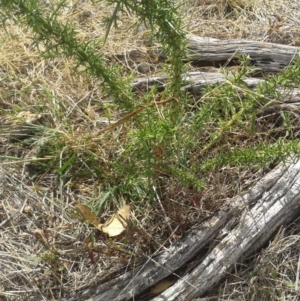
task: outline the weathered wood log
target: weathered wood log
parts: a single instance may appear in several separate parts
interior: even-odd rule
[[[267,177],[268,178],[274,175],[275,182],[271,188],[267,188],[259,198],[252,199],[247,208],[244,209],[241,215],[235,215],[236,220],[230,228],[227,228],[228,234],[222,240],[194,270],[178,281],[170,288],[152,301],[173,300],[183,300],[188,301],[200,296],[221,280],[230,270],[239,259],[254,252],[262,247],[278,229],[281,225],[288,224],[298,216],[300,211],[300,196],[299,192],[300,186],[300,160],[298,159],[293,162],[282,164],[275,171],[270,173]],[[248,199],[248,194],[241,198],[245,198]],[[263,185],[260,181],[258,186]],[[241,203],[245,203],[240,199]]]
[[[248,56],[250,64],[256,67],[258,71],[265,74],[272,73],[278,73],[291,64],[299,54],[300,50],[300,47],[279,44],[256,41],[235,39],[229,40],[221,40],[212,38],[195,36],[196,35],[188,35],[187,40],[187,46],[189,54],[189,60],[194,63],[199,67],[210,66],[220,67],[226,65],[236,65],[238,58],[243,55]],[[126,50],[123,54],[117,55],[118,60],[122,60],[130,65],[138,65],[137,70],[144,69],[139,67],[144,65],[147,60],[147,54],[146,54],[134,49],[135,50]],[[159,48],[156,50],[150,50],[150,56],[164,60],[165,58],[164,52]],[[145,70],[150,70],[149,67]]]
[[[300,213],[300,196],[299,192],[300,186],[300,160],[294,158],[280,165],[268,174],[246,193],[231,200],[215,214],[190,231],[178,242],[165,251],[149,260],[144,264],[111,281],[85,291],[72,297],[69,301],[80,300],[98,301],[103,300],[129,300],[167,276],[173,274],[210,244],[211,250],[192,271],[179,279],[175,284],[153,300],[157,301],[166,300],[190,300],[199,297],[226,276],[234,264],[244,257],[258,250],[269,240],[279,227],[292,221]]]
[[[222,83],[226,82],[226,79],[224,75],[220,73],[208,72],[190,72],[183,76],[183,78],[187,83],[187,85],[182,87],[195,96],[200,96],[202,89],[211,84]],[[144,91],[149,89],[155,85],[161,90],[165,89],[165,84],[167,81],[167,75],[158,75],[160,76],[141,77],[135,78],[132,83],[133,90],[137,90]],[[263,79],[255,78],[246,78],[245,81],[249,88],[255,88],[258,84],[263,82]]]
[[[300,51],[299,47],[270,43],[255,41],[232,39],[234,40],[222,40],[210,38],[206,38],[193,35],[188,35],[188,48],[191,54],[190,60],[201,62],[220,63],[236,59],[242,55],[248,55],[250,62],[260,70],[269,73],[275,73],[280,71],[284,68],[291,64]]]
[[[221,83],[226,83],[226,76],[220,73],[206,72],[189,72],[184,76],[184,80],[189,83],[181,88],[184,89],[190,93],[195,97],[200,97],[204,88],[208,85],[212,84]],[[138,90],[142,91],[150,89],[152,86],[157,85],[158,89],[163,90],[165,86],[167,79],[167,75],[161,75],[159,76],[141,77],[135,78],[132,84],[133,90]],[[283,94],[281,101],[284,102],[300,102],[300,89],[290,89],[278,88],[277,91]],[[250,89],[256,89],[257,85],[264,82],[264,80],[259,78],[245,78],[244,81]]]

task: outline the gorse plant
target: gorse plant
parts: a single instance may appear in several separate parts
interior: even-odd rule
[[[145,176],[150,186],[155,174],[155,165],[159,165],[160,158],[157,154],[157,149],[164,150],[171,142],[174,128],[180,117],[176,115],[185,103],[185,99],[181,91],[182,75],[184,71],[184,63],[186,59],[186,47],[185,36],[178,10],[172,1],[160,1],[155,2],[141,1],[134,2],[120,1],[112,2],[115,6],[113,14],[105,20],[107,27],[106,39],[112,26],[117,25],[120,14],[126,11],[137,14],[139,23],[144,23],[152,29],[152,37],[160,43],[168,61],[166,69],[169,75],[169,80],[163,95],[158,97],[164,101],[177,103],[166,109],[163,120],[154,122],[157,118],[159,112],[155,112],[155,108],[150,108],[137,116],[133,131],[124,152],[126,158],[121,155],[114,159],[115,171],[120,171],[120,176],[122,180],[112,175],[115,183],[121,180],[126,187],[130,183],[134,183],[133,178]],[[2,19],[3,25],[8,18],[26,26],[32,31],[34,45],[42,50],[43,58],[50,59],[58,57],[68,57],[75,62],[75,70],[80,70],[101,81],[100,87],[105,95],[113,97],[115,103],[114,107],[121,110],[131,111],[137,106],[147,104],[149,99],[157,98],[152,91],[142,97],[133,93],[130,84],[130,76],[124,79],[120,68],[111,64],[107,64],[105,57],[97,50],[97,42],[79,40],[74,24],[70,22],[59,22],[60,13],[67,7],[67,1],[55,1],[50,8],[35,0],[19,1],[2,1]],[[61,134],[61,139],[57,136],[43,145],[41,154],[45,155],[50,150],[57,154],[45,167],[57,166],[57,171],[60,176],[71,174],[72,170],[76,170],[76,176],[90,175],[94,177],[105,177],[110,186],[111,182],[107,173],[107,167],[99,167],[97,149],[92,137],[83,135],[80,140],[86,140],[83,147],[78,146],[68,128],[66,134]],[[127,159],[131,156],[129,149],[134,153],[136,162]],[[68,146],[62,146],[69,140]],[[136,166],[134,170],[129,166]]]
[[[184,63],[187,57],[186,46],[186,34],[182,27],[182,17],[178,14],[180,5],[176,5],[173,1],[167,0],[156,0],[152,1],[140,0],[129,1],[125,0],[108,0],[107,3],[112,4],[116,4],[112,16],[106,19],[107,27],[106,39],[108,37],[109,31],[114,23],[117,27],[119,13],[128,11],[136,14],[138,18],[138,23],[144,23],[150,26],[153,36],[161,45],[167,56],[169,64],[167,69],[169,76],[169,80],[166,91],[171,92],[172,97],[180,98],[181,92],[182,75],[184,71]]]
[[[67,22],[63,24],[57,20],[66,3],[65,0],[56,2],[49,11],[43,5],[40,1],[31,0],[5,1],[0,1],[5,11],[2,15],[2,22],[5,26],[5,20],[9,18],[28,27],[32,30],[33,36],[33,41],[37,48],[43,47],[45,49],[42,53],[45,58],[54,58],[60,56],[64,56],[69,57],[75,60],[75,69],[78,69],[79,66],[92,76],[102,80],[102,88],[109,93],[114,96],[116,100],[130,107],[133,101],[129,82],[122,80],[118,68],[107,64],[104,57],[100,53],[96,51],[95,44],[91,41],[84,42],[78,38],[74,27],[71,23]]]
[[[299,61],[276,77],[271,77],[258,87],[257,91],[250,90],[244,80],[253,70],[248,64],[247,58],[240,58],[240,69],[231,74],[226,74],[226,83],[207,87],[200,100],[194,99],[183,90],[183,75],[186,71],[186,63],[188,59],[186,37],[179,5],[170,0],[156,0],[152,1],[140,0],[110,0],[105,3],[113,6],[112,14],[105,19],[107,33],[97,42],[80,38],[76,30],[76,24],[70,21],[61,21],[60,15],[67,6],[67,0],[55,1],[47,7],[42,1],[32,0],[1,0],[3,26],[9,19],[31,30],[34,44],[41,52],[45,59],[51,60],[60,57],[69,59],[78,75],[84,74],[98,82],[102,95],[113,101],[104,103],[100,109],[106,118],[120,120],[114,124],[109,125],[103,130],[90,130],[88,126],[78,132],[75,122],[65,117],[68,108],[63,99],[59,100],[62,104],[55,110],[58,131],[52,130],[39,146],[39,157],[51,155],[52,159],[45,163],[40,163],[43,171],[54,169],[62,180],[75,187],[76,182],[101,180],[103,193],[102,204],[110,199],[127,198],[134,200],[153,196],[152,186],[165,186],[170,180],[196,191],[204,189],[206,172],[226,166],[263,166],[272,161],[282,159],[291,151],[297,152],[298,148],[293,121],[290,112],[276,112],[275,104],[281,91],[276,90],[279,86],[294,87],[299,83]],[[151,31],[151,39],[159,43],[161,47],[162,57],[166,57],[163,67],[169,77],[162,93],[154,87],[148,92],[133,92],[131,85],[132,74],[127,74],[119,65],[111,63],[99,49],[100,42],[109,41],[109,34],[127,12],[137,16],[136,26],[142,23]],[[277,125],[268,126],[265,108],[271,106],[272,116],[277,116]],[[87,116],[84,102],[75,106],[82,115]],[[48,100],[52,97],[50,91],[45,91]],[[100,1],[94,1],[94,5],[99,5]]]

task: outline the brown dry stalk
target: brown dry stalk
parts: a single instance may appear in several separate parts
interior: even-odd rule
[[[149,104],[145,106],[141,106],[136,109],[130,113],[124,116],[116,122],[97,132],[97,135],[101,133],[108,132],[113,130],[120,125],[124,123],[136,115],[144,110],[144,109],[156,106],[157,105],[161,105],[174,101],[178,102],[178,99],[176,98],[171,98],[166,100],[160,101],[154,101]]]

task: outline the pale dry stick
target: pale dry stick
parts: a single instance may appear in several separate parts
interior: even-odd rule
[[[136,109],[128,114],[124,116],[120,119],[114,123],[111,124],[103,129],[99,130],[95,135],[98,135],[106,132],[110,132],[116,128],[117,127],[123,124],[139,113],[143,111],[144,109],[159,105],[165,104],[174,101],[178,102],[178,100],[176,98],[171,98],[166,100],[160,101],[154,101],[149,104],[150,105],[141,106]],[[99,138],[97,139],[101,139],[103,138]]]
[[[164,246],[165,243],[161,244],[154,240],[153,238],[147,231],[139,222],[135,216],[134,215],[135,220],[139,225],[142,229],[144,234],[145,234],[153,240],[155,241],[155,243],[159,245],[159,247],[157,251],[156,250],[155,254],[162,249],[166,250],[165,251],[169,250],[165,247]]]
[[[154,240],[153,238],[139,222],[136,217],[134,217],[137,223],[139,223],[139,225],[143,230],[143,232],[153,240],[155,241],[155,243],[159,245],[159,248],[150,256],[154,256],[159,253],[160,250],[163,249],[168,252],[168,248],[164,247],[164,246],[169,238],[168,238],[161,244]],[[172,232],[169,237],[172,237],[176,232],[179,226],[178,226],[173,230],[172,231]],[[149,257],[148,255],[145,256]],[[150,259],[153,260],[153,258]]]
[[[4,205],[3,208],[5,212],[8,217],[2,224],[1,222],[1,226],[3,226],[7,224],[9,222],[11,222],[11,226],[13,229],[16,234],[17,232],[17,231],[15,227],[15,226],[12,221],[14,220],[12,219],[18,219],[21,215],[22,213],[17,216],[9,216],[9,215],[5,209]]]
[[[233,58],[234,60],[234,56],[235,58],[238,51],[238,49],[236,49],[236,51],[232,53],[232,54],[227,60],[224,64],[223,68],[226,68],[228,65],[232,60]],[[248,58],[250,57],[248,56],[247,56]]]
[[[276,244],[278,242],[284,237],[284,232],[285,230],[282,225],[281,225],[274,238],[272,241],[272,244]]]
[[[165,119],[165,115],[164,117],[162,110],[160,110],[158,105],[159,104],[155,103],[155,108],[156,106],[157,112],[158,114],[161,119]]]
[[[191,300],[192,301],[218,301],[219,299],[219,297],[217,296],[213,296],[211,297],[199,298]],[[227,301],[234,301],[232,300],[228,300],[227,298]]]
[[[1,107],[6,106],[13,108],[14,106],[14,105],[5,101],[1,100],[0,101],[0,105]]]
[[[23,160],[22,159],[18,160],[17,158],[14,163],[13,161],[7,162],[2,162],[1,161],[0,166],[3,165],[8,165],[22,163],[26,163],[40,161],[49,160],[54,158],[54,156],[46,156],[48,157],[40,158],[31,158]],[[0,160],[2,158],[5,158],[4,156],[0,156]],[[10,157],[5,157],[11,159],[16,159],[14,158]]]
[[[11,221],[11,217],[9,217],[7,218],[0,223],[0,228],[5,226],[7,223]]]
[[[159,196],[156,190],[155,186],[151,187],[153,188],[153,190],[155,193],[156,198],[158,202],[159,203],[164,215],[165,215],[165,220],[168,225],[169,228],[172,234],[174,231],[171,226],[169,222],[169,218],[166,214],[165,210],[162,204]],[[171,244],[171,241],[170,242]]]
[[[297,267],[297,270],[295,284],[295,290],[298,291],[299,280],[300,266],[300,253],[299,255]]]
[[[191,21],[194,17],[194,15],[196,11],[196,9],[193,9],[191,14],[190,15],[189,20],[188,18],[187,29],[190,33],[191,24]],[[192,7],[196,8],[197,6],[197,0],[194,0],[193,6]]]
[[[22,214],[27,202],[27,198],[26,198],[20,210],[21,215]]]
[[[269,101],[265,104],[263,106],[255,99],[255,101],[259,104],[257,105],[261,105],[262,107],[262,109],[264,109],[274,103],[278,104],[282,104],[284,102],[275,99],[271,99],[268,97],[264,95],[258,93],[258,92],[251,90],[250,92],[254,95],[258,97],[259,98],[263,98]],[[235,85],[229,81],[227,79],[225,83],[226,83],[230,85],[237,90],[238,90],[244,93],[245,89]]]
[[[214,94],[212,93],[220,88],[220,87],[225,85],[226,83],[227,82],[222,82],[224,83],[221,83],[216,87],[212,90],[201,96],[195,103],[195,105],[199,105],[200,107],[200,105],[205,99],[206,98],[210,96],[212,94]]]

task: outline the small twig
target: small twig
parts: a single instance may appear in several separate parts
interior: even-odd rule
[[[218,301],[219,299],[219,297],[217,296],[213,296],[211,297],[199,298],[191,300],[192,301]],[[229,299],[228,301],[230,301]]]
[[[171,232],[172,234],[174,231],[171,226],[169,221],[169,217],[167,216],[163,206],[161,202],[160,198],[156,190],[155,186],[153,186],[153,189],[155,193],[156,197],[157,200],[160,205],[161,208],[165,216],[165,219],[168,225]]]
[[[154,101],[147,105],[138,107],[137,109],[131,112],[120,119],[116,122],[112,124],[97,132],[97,134],[99,134],[105,132],[111,131],[120,125],[124,123],[130,119],[134,116],[143,111],[144,109],[152,107],[159,105],[161,105],[174,101],[178,102],[179,101],[175,98],[171,98],[166,100],[160,101]]]
[[[297,270],[295,284],[295,291],[298,291],[299,278],[300,266],[300,253],[299,255],[297,267]]]
[[[10,220],[11,222],[11,218],[8,218],[6,219],[0,223],[0,227],[4,227]]]

